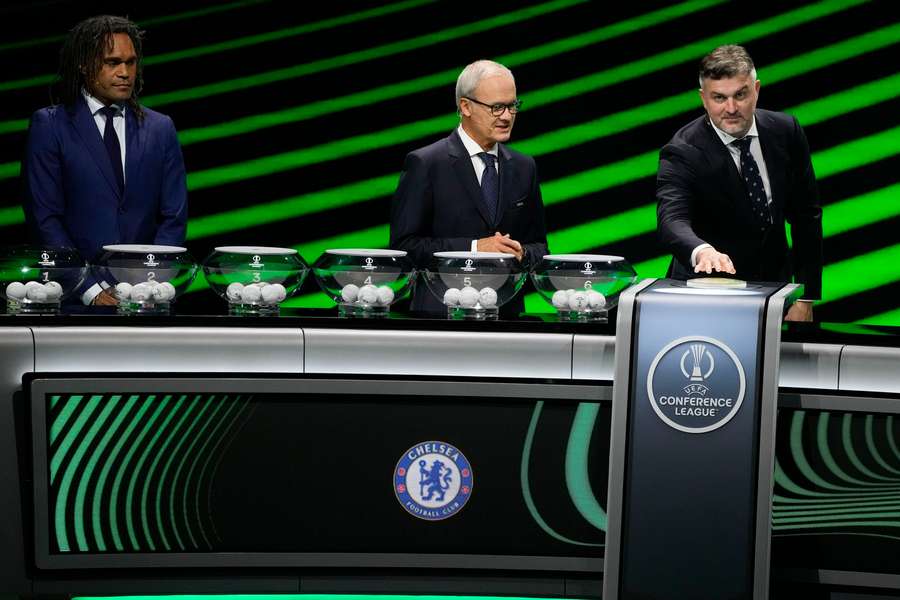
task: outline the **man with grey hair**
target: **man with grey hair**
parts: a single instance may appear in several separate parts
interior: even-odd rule
[[[449,136],[407,155],[391,208],[390,247],[407,251],[418,269],[427,267],[434,252],[475,250],[481,252],[499,252],[515,256],[527,270],[548,253],[542,200],[534,160],[505,146],[522,102],[517,97],[514,77],[507,68],[493,61],[481,60],[468,65],[459,76],[456,85],[456,104],[461,123]],[[418,282],[410,308],[419,311],[441,311],[445,308]],[[523,305],[520,299],[506,309],[507,314],[521,310]]]
[[[726,45],[715,49],[700,61],[700,96],[706,113],[679,130],[661,150],[657,179],[658,233],[662,242],[673,255],[668,276],[681,279],[717,272],[755,281],[790,281],[792,277],[805,286],[804,298],[790,307],[786,319],[812,321],[812,302],[821,297],[822,263],[822,216],[808,143],[796,119],[789,115],[756,108],[760,85],[752,59],[742,46]],[[792,248],[787,244],[785,222],[791,225]]]

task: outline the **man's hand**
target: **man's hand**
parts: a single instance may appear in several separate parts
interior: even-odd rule
[[[494,236],[479,239],[477,242],[477,251],[482,252],[498,252],[512,254],[520,261],[523,259],[524,253],[523,249],[520,243],[510,238],[509,234],[501,234],[497,231]]]
[[[813,303],[811,302],[797,301],[789,308],[785,316],[785,321],[810,322],[813,320]]]
[[[696,265],[694,269],[695,273],[706,272],[708,275],[714,271],[719,272],[725,272],[731,274],[735,274],[736,272],[729,256],[719,252],[710,246],[698,252]]]
[[[114,306],[118,304],[118,301],[115,295],[115,287],[108,287],[94,297],[91,303],[94,306]]]

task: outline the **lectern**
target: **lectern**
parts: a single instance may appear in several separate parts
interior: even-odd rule
[[[781,324],[785,301],[799,294],[799,286],[724,280],[709,284],[649,279],[621,294],[617,326],[608,500],[609,524],[604,570],[604,599],[765,599],[768,594],[772,483]]]

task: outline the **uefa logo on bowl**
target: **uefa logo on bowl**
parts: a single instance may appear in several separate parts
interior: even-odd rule
[[[403,454],[395,467],[393,480],[394,492],[399,502],[408,513],[423,520],[436,521],[446,519],[456,514],[465,506],[472,494],[474,475],[470,463],[460,450],[450,444],[440,441],[428,441],[415,444]]]

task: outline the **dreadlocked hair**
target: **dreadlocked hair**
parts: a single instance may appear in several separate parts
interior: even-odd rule
[[[77,24],[67,35],[60,52],[60,61],[58,74],[51,88],[51,103],[73,107],[80,98],[82,88],[89,89],[86,83],[86,77],[92,77],[100,71],[105,52],[112,48],[114,34],[123,33],[128,35],[133,43],[137,59],[136,75],[132,95],[126,102],[139,120],[143,119],[144,113],[137,98],[143,86],[142,69],[142,41],[144,33],[129,19],[117,16],[103,15],[87,19]]]

